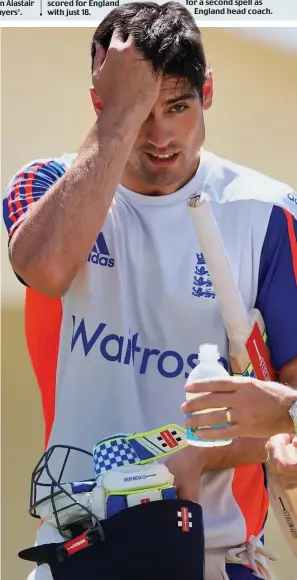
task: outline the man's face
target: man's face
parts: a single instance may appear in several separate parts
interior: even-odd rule
[[[163,195],[172,193],[188,182],[195,173],[199,163],[199,151],[205,139],[205,129],[202,103],[197,92],[182,79],[174,77],[164,78],[159,96],[149,116],[143,124],[139,133],[124,171],[121,182],[126,187],[139,193],[154,195]]]

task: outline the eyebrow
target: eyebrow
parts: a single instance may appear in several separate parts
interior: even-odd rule
[[[169,98],[171,99],[166,100],[166,104],[170,105],[173,104],[174,104],[182,100],[192,100],[196,98],[197,97],[196,93],[192,92],[189,92],[182,94],[174,98]]]

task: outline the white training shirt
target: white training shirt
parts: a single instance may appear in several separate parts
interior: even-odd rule
[[[91,450],[97,441],[112,434],[140,432],[171,423],[184,424],[180,406],[184,399],[184,385],[189,372],[197,363],[197,353],[200,343],[217,343],[223,363],[227,366],[228,355],[226,334],[205,262],[196,238],[186,202],[191,194],[203,189],[210,195],[212,206],[235,277],[247,308],[260,307],[267,326],[274,365],[278,368],[297,355],[297,275],[294,239],[296,228],[297,198],[289,186],[220,158],[203,150],[200,166],[195,176],[178,192],[160,197],[140,195],[119,185],[103,227],[84,266],[61,301],[40,296],[27,288],[27,307],[34,322],[34,341],[27,328],[27,337],[34,367],[41,388],[48,435],[47,445],[66,444]],[[207,548],[236,546],[261,531],[267,509],[267,495],[263,466],[251,465],[203,475],[200,498],[203,508]],[[4,218],[11,236],[22,221],[30,204],[37,201],[69,167],[76,156],[66,156],[34,162],[26,166],[10,182],[4,202]],[[51,351],[36,343],[38,305],[42,299],[47,301],[48,312],[55,309],[56,325],[51,336],[52,343],[56,340],[57,356],[55,360]],[[74,456],[67,464],[64,482],[91,478],[89,464]],[[45,369],[51,364],[50,376],[57,361],[56,380],[46,384]]]

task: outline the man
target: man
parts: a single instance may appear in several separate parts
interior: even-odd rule
[[[216,157],[202,149],[205,137],[204,113],[211,105],[213,88],[199,31],[188,10],[174,2],[163,5],[132,3],[113,10],[95,30],[92,47],[93,85],[92,98],[98,117],[76,156],[35,162],[25,167],[10,183],[4,204],[5,219],[10,233],[9,255],[13,269],[32,291],[28,296],[27,336],[42,392],[47,424],[47,444],[68,444],[91,449],[95,441],[115,432],[139,432],[182,420],[183,386],[190,370],[197,364],[197,350],[200,343],[211,342],[218,344],[223,363],[227,366],[228,344],[208,272],[192,226],[186,203],[188,196],[200,190],[207,189],[242,294],[249,309],[256,302],[263,313],[271,339],[273,361],[280,373],[280,382],[289,382],[297,373],[297,346],[292,333],[296,326],[297,294],[292,287],[293,273],[288,228],[295,210],[293,191],[285,185]],[[213,580],[226,576],[224,555],[233,547],[260,536],[269,506],[262,463],[266,460],[265,439],[242,439],[223,449],[188,448],[172,457],[167,465],[175,476],[181,497],[198,500],[203,505],[207,553],[221,554]],[[227,563],[229,579],[254,579],[251,567]],[[70,463],[64,477],[70,481],[90,477],[83,463]],[[43,346],[40,331],[40,314],[45,308],[43,294],[47,297],[46,315],[52,350]],[[280,286],[285,297],[282,316],[275,315],[275,302]],[[258,577],[264,577],[262,564],[252,569]],[[39,542],[46,541],[46,526],[41,527]],[[41,567],[34,578],[43,579]]]

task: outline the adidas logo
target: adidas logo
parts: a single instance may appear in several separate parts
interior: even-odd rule
[[[103,266],[114,267],[114,258],[110,257],[110,253],[107,246],[103,233],[100,232],[98,236],[91,252],[88,257],[87,261],[97,265]]]

